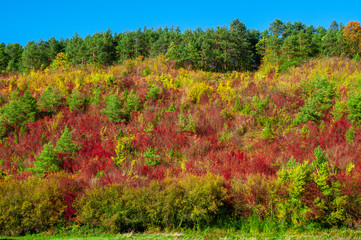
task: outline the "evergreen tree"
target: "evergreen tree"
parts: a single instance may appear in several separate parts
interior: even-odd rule
[[[30,41],[25,47],[22,56],[22,66],[24,70],[36,69],[40,69],[42,65],[46,64],[47,57],[46,54],[46,47],[44,42],[42,41],[39,42],[39,45],[34,42],[35,41]]]
[[[0,72],[6,70],[6,69],[8,65],[9,59],[8,55],[7,55],[5,50],[6,48],[5,43],[1,42],[3,43],[0,43]]]
[[[117,55],[119,60],[117,61],[121,62],[135,57],[135,47],[136,35],[133,30],[132,32],[127,32],[118,37],[118,42],[116,48]]]
[[[335,21],[333,21],[330,27],[323,38],[323,43],[322,45],[323,53],[328,56],[340,56],[342,53],[343,46],[342,45],[342,32]]]
[[[85,44],[83,39],[76,33],[73,37],[73,38],[67,41],[66,44],[66,49],[65,47],[66,52],[70,57],[73,64],[85,64],[87,61],[89,57],[89,51],[87,48],[86,44]]]
[[[72,135],[67,126],[65,126],[64,131],[63,129],[62,135],[58,140],[56,144],[56,149],[54,150],[58,153],[61,153],[70,154],[77,149],[77,147],[75,143],[74,145],[74,140],[72,139]]]
[[[48,45],[48,50],[47,54],[48,60],[47,58],[48,63],[50,63],[54,60],[58,53],[59,53],[64,51],[64,47],[63,47],[61,42],[57,40],[53,37],[46,42],[47,47]]]
[[[23,49],[21,45],[17,43],[13,43],[6,45],[5,52],[9,59],[8,65],[7,68],[8,71],[13,72],[17,71],[20,69],[23,50]]]
[[[10,100],[8,104],[4,106],[2,110],[3,114],[3,116],[7,124],[15,126],[16,125],[20,125],[27,122],[36,120],[35,119],[35,115],[37,111],[37,104],[35,99],[31,94],[29,90],[25,91],[24,95],[17,98],[17,94],[16,93],[12,95]]]
[[[38,103],[41,110],[47,112],[51,114],[56,112],[57,107],[61,104],[61,98],[60,93],[58,90],[54,89],[50,86],[48,86],[43,92],[40,98]]]
[[[54,148],[53,144],[50,141],[49,143],[44,145],[44,149],[43,150],[40,154],[39,156],[35,156],[36,161],[34,163],[34,167],[28,170],[31,172],[38,175],[38,174],[42,174],[55,171],[59,171],[60,169],[59,165],[60,165],[59,159]]]
[[[106,106],[104,110],[103,111],[111,122],[122,122],[123,120],[123,115],[122,106],[120,102],[120,100],[117,94],[112,94],[105,98],[105,104]]]

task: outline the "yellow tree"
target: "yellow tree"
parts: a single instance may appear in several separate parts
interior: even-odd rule
[[[361,53],[361,26],[359,22],[355,21],[351,21],[344,27],[343,32],[343,37],[346,44],[347,45],[346,52],[352,56]]]

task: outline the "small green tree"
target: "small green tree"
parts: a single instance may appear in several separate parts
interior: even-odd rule
[[[352,120],[360,120],[361,118],[361,93],[358,92],[358,93],[353,94],[349,99],[347,103],[348,109],[349,109],[349,113],[348,118]]]
[[[43,92],[38,102],[40,110],[47,112],[51,114],[55,113],[57,108],[61,103],[61,99],[60,92],[56,89],[54,89],[50,86],[48,86]]]
[[[72,92],[71,96],[67,98],[67,104],[69,107],[70,111],[72,111],[81,110],[84,106],[85,108],[87,101],[85,97],[84,99],[81,95],[80,91],[76,89],[75,88]]]
[[[73,138],[72,140],[72,135],[67,126],[66,126],[63,131],[62,135],[58,140],[56,144],[56,149],[54,150],[58,153],[64,153],[69,154],[76,150],[77,148],[76,143],[75,145]]]
[[[37,111],[37,104],[35,99],[31,94],[29,90],[26,90],[23,96],[17,97],[17,92],[14,92],[11,96],[9,103],[2,108],[1,111],[3,114],[3,119],[4,117],[6,123],[10,125],[19,125],[19,126],[24,123],[35,120],[35,115]]]
[[[117,94],[111,94],[105,98],[105,106],[106,104],[105,110],[104,108],[102,112],[105,113],[108,118],[111,122],[120,122],[124,121],[123,116],[122,106],[120,102],[120,99]]]
[[[59,159],[52,143],[50,142],[46,144],[45,143],[43,151],[41,152],[39,156],[35,156],[36,161],[34,163],[34,167],[28,170],[34,174],[39,175],[49,172],[55,171],[59,171],[60,170],[59,165]]]

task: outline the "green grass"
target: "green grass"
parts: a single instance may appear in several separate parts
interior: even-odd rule
[[[154,233],[145,233],[137,234],[133,233],[113,235],[109,234],[89,235],[80,236],[82,235],[64,236],[55,236],[35,235],[19,237],[0,237],[0,239],[17,239],[21,240],[32,239],[46,239],[55,240],[59,239],[64,240],[91,239],[89,240],[125,239],[163,240],[164,239],[222,239],[226,240],[235,239],[270,239],[274,240],[283,239],[297,240],[306,239],[327,240],[332,239],[361,239],[361,231],[348,229],[344,230],[340,230],[338,229],[321,232],[309,233],[307,232],[303,233],[289,232],[281,234],[273,233],[250,233],[246,234],[238,231],[232,231],[220,229],[213,229],[211,230],[207,230],[200,232],[191,231],[187,232]]]

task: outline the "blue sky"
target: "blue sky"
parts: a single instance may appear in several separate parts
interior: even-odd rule
[[[203,29],[219,26],[228,26],[231,21],[238,18],[250,29],[266,30],[270,23],[277,18],[283,21],[300,21],[308,25],[321,26],[328,28],[333,20],[346,24],[350,21],[361,21],[361,1],[352,0],[348,1],[319,1],[315,0],[293,1],[231,1],[227,0],[219,1],[192,1],[188,0],[180,1],[151,1],[135,0],[121,1],[109,0],[97,1],[91,0],[83,1],[70,0],[56,1],[42,0],[24,1],[2,0],[0,5],[2,9],[0,16],[1,27],[0,34],[0,42],[11,43],[16,42],[24,45],[31,40],[37,41],[41,39],[46,40],[53,36],[58,39],[62,38],[71,38],[75,32],[84,37],[95,32],[104,32],[109,28],[114,32],[123,32],[127,30],[135,30],[144,26],[156,28],[160,26],[179,26],[182,31],[199,27]]]

